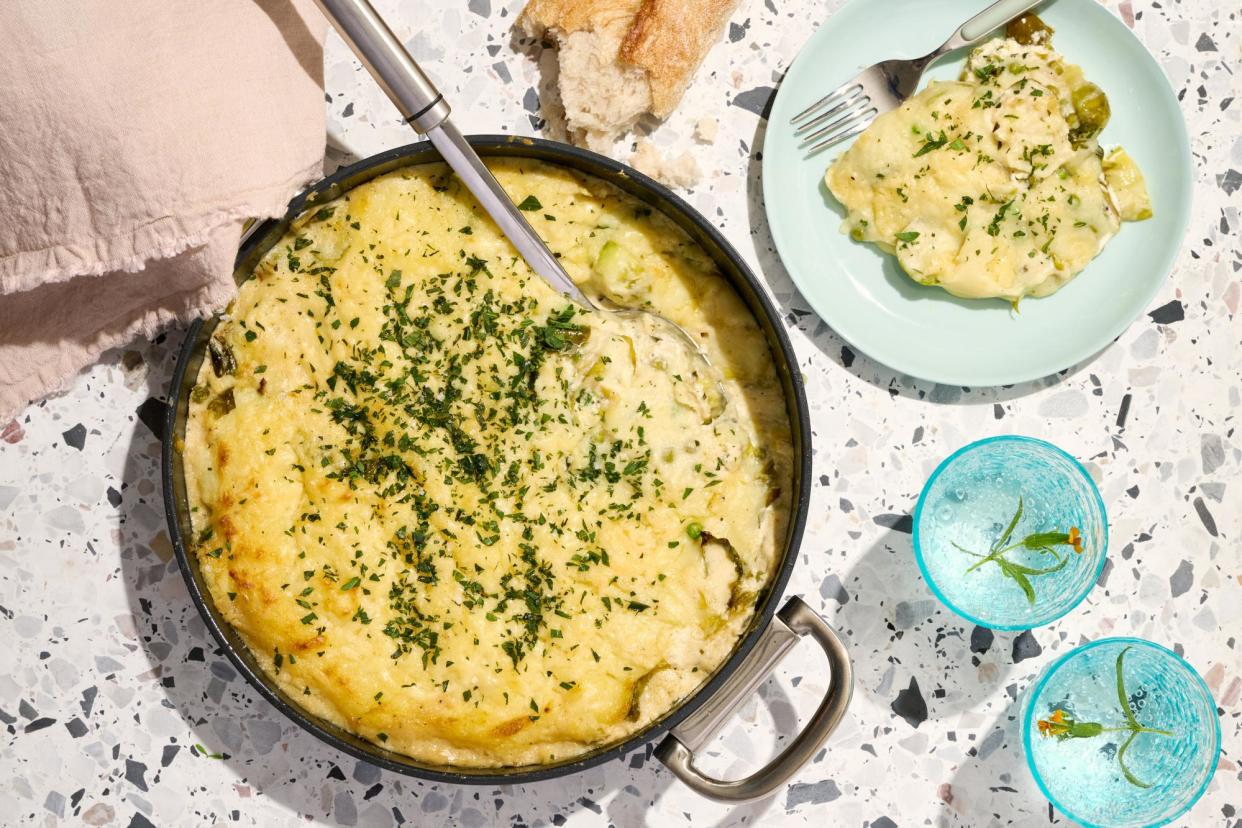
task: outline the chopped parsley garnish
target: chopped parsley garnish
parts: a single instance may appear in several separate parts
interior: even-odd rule
[[[1014,202],[1011,200],[1002,204],[985,230],[989,235],[994,237],[999,235],[1001,223]]]
[[[304,627],[298,645],[303,664],[340,644],[341,632],[378,643],[395,663],[392,674],[479,705],[485,698],[481,680],[451,687],[446,677],[463,636],[476,636],[471,669],[542,673],[545,652],[602,659],[579,634],[586,624],[633,623],[630,613],[659,617],[663,584],[685,576],[668,561],[700,552],[693,542],[705,537],[697,506],[677,502],[730,479],[728,462],[690,433],[699,464],[673,464],[663,453],[668,418],[682,416],[670,399],[636,394],[610,402],[597,374],[583,382],[588,357],[605,371],[615,357],[594,347],[614,332],[575,306],[501,281],[531,277],[512,253],[475,242],[495,233],[481,225],[476,231],[465,213],[445,213],[433,236],[412,220],[402,227],[402,252],[338,203],[314,210],[312,222],[343,216],[338,226],[306,229],[274,251],[266,266],[297,288],[276,298],[314,333],[307,344],[265,338],[265,348],[301,364],[306,379],[272,385],[265,406],[291,396],[320,419],[318,430],[273,427],[254,447],[292,485],[308,484],[285,533],[297,546],[280,594]],[[227,323],[210,352],[217,375],[266,372],[248,353],[241,373],[225,340],[255,342],[264,329],[249,317]],[[623,546],[658,508],[667,511],[673,533],[638,550]],[[232,410],[234,393],[212,379],[203,389],[217,414]],[[540,437],[580,422],[590,425],[586,439],[559,442]],[[618,564],[621,555],[647,557],[652,569],[640,577]],[[333,251],[328,234],[349,226],[355,229],[346,252]],[[545,674],[565,692],[578,687],[584,673]],[[208,543],[209,533],[199,538],[208,557],[232,557],[231,548]],[[517,206],[556,220],[532,194]],[[345,286],[334,268],[355,277],[357,264],[370,277]],[[274,652],[276,670],[291,669],[294,654]],[[247,404],[256,382],[240,378],[239,400]],[[690,389],[697,378],[669,372],[670,381]],[[604,404],[624,417],[603,418]],[[400,221],[400,211],[390,208],[384,219]],[[377,543],[371,528],[388,527]],[[546,712],[531,698],[534,718]],[[385,692],[369,689],[378,704]]]
[[[942,129],[937,136],[931,137],[914,153],[913,157],[917,158],[927,153],[945,146],[948,142],[948,138]]]
[[[977,67],[972,71],[980,84],[986,84],[993,78],[1002,71],[1002,67],[998,64],[988,63],[982,66]]]

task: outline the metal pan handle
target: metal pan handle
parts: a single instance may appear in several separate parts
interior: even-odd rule
[[[748,656],[705,704],[671,731],[655,750],[655,754],[682,782],[701,795],[718,801],[739,802],[761,798],[773,792],[790,779],[821,747],[839,723],[851,699],[853,686],[852,668],[846,648],[831,627],[801,599],[795,596],[790,598],[772,621]],[[709,743],[733,712],[767,677],[800,637],[806,635],[813,637],[827,655],[831,681],[827,693],[808,723],[787,747],[765,767],[745,778],[731,781],[717,780],[702,773],[694,766],[694,753]]]

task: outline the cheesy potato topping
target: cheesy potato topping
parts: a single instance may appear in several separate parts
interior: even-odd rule
[[[707,255],[667,218],[604,182],[531,160],[504,160],[489,165],[586,292],[629,307],[652,307],[700,341],[709,365],[650,316],[584,312],[536,278],[447,167],[434,163],[393,171],[301,216],[262,260],[213,334],[194,390],[183,452],[197,558],[216,605],[273,680],[312,713],[390,749],[433,764],[484,767],[554,762],[623,738],[660,716],[704,681],[733,649],[772,573],[786,529],[792,465],[784,398],[763,333]]]
[[[1051,48],[1048,29],[1040,24],[1013,37],[992,40],[972,52],[958,82],[933,82],[895,110],[881,115],[827,171],[826,186],[848,212],[842,231],[895,255],[903,270],[914,280],[964,298],[1003,298],[1015,304],[1024,296],[1048,296],[1080,273],[1119,229],[1121,220],[1141,220],[1152,215],[1142,174],[1121,148],[1105,156],[1095,139],[1109,115],[1105,94]]]

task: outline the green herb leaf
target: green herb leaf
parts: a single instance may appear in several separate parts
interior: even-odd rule
[[[1004,574],[1016,582],[1022,589],[1027,598],[1028,602],[1033,605],[1035,602],[1035,593],[1032,585],[1026,575],[1015,567],[1015,565],[1008,562],[1003,559],[995,559]]]
[[[346,581],[340,588],[341,591],[348,591],[357,587],[361,582],[360,577],[356,576]]]
[[[1028,536],[1022,541],[1022,545],[1029,549],[1039,549],[1051,546],[1068,544],[1070,539],[1069,533],[1059,532],[1046,532],[1042,533],[1036,533]]]
[[[942,129],[938,136],[928,139],[912,156],[916,158],[944,146],[949,142],[945,133]]]
[[[1013,205],[1013,200],[1003,203],[985,230],[989,235],[994,237],[1000,234],[1000,225],[1009,209]]]
[[[1058,557],[1058,564],[1047,568],[1033,568],[1010,562],[1007,565],[1019,572],[1026,575],[1040,575],[1047,574],[1058,571],[1064,567],[1068,562],[1068,556],[1063,558]]]
[[[896,234],[897,239],[902,242],[909,243],[918,239],[920,233],[916,231],[904,231]]]
[[[1120,768],[1124,776],[1131,784],[1141,788],[1147,788],[1151,787],[1151,783],[1146,783],[1138,779],[1125,764],[1124,759],[1125,753],[1138,735],[1140,731],[1134,730],[1117,751],[1117,760]],[[1124,705],[1128,715],[1129,711],[1128,705]],[[1119,670],[1118,675],[1119,684],[1121,675]]]
[[[533,195],[528,195],[524,200],[517,205],[519,210],[526,211],[536,211],[542,209],[542,203]]]
[[[1066,734],[1067,738],[1091,738],[1100,735],[1103,731],[1103,724],[1096,722],[1076,722],[1071,723]]]
[[[951,541],[951,544],[960,551],[962,552],[978,558],[986,558],[987,556],[974,552],[963,547],[955,542]]]
[[[1005,530],[992,547],[993,551],[1002,547],[1008,540],[1011,536],[1022,516],[1024,509],[1024,501],[1020,495],[1018,505],[1014,515]]]
[[[1116,687],[1120,706],[1128,724],[1131,728],[1136,730],[1141,727],[1130,708],[1128,694],[1124,685],[1123,664],[1124,657],[1131,647],[1126,646],[1118,655],[1116,663]]]
[[[987,83],[990,79],[1001,71],[1001,67],[997,64],[988,63],[981,67],[974,68],[974,74],[980,83]]]

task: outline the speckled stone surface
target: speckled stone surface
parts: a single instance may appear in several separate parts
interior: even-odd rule
[[[852,709],[830,743],[787,789],[766,800],[732,808],[703,801],[678,784],[645,750],[577,776],[522,787],[470,788],[431,785],[383,771],[334,751],[286,721],[241,680],[207,635],[173,561],[159,491],[158,418],[182,331],[111,354],[64,393],[0,425],[0,821],[7,824],[170,825],[651,825],[973,826],[1065,824],[1041,797],[1025,768],[1014,718],[1020,694],[1043,664],[1083,641],[1116,633],[1147,637],[1183,652],[1207,679],[1220,707],[1225,749],[1213,783],[1184,825],[1240,825],[1242,731],[1242,443],[1236,420],[1242,405],[1239,230],[1242,181],[1239,11],[1233,2],[1137,0],[1107,3],[1158,56],[1182,102],[1194,147],[1196,184],[1193,217],[1177,266],[1147,313],[1094,361],[1057,377],[1011,388],[972,390],[913,382],[851,351],[805,306],[773,253],[756,181],[768,95],[812,28],[840,3],[753,0],[744,3],[674,120],[651,133],[660,147],[695,148],[706,176],[686,197],[719,225],[759,272],[783,310],[805,372],[816,431],[811,519],[790,589],[822,611],[848,639],[858,677]],[[1111,514],[1112,545],[1103,580],[1077,612],[1032,634],[994,634],[963,624],[934,601],[912,562],[909,512],[925,477],[943,456],[971,439],[1009,431],[1051,439],[1081,459],[1099,483]],[[538,134],[543,130],[539,49],[512,34],[518,0],[385,0],[378,4],[454,103],[463,131]],[[741,775],[812,709],[826,685],[819,657],[806,643],[718,740],[703,763],[712,771]],[[410,140],[388,103],[335,41],[327,57],[328,111],[356,152],[367,154]],[[692,126],[703,116],[721,121],[714,144],[695,143]]]

